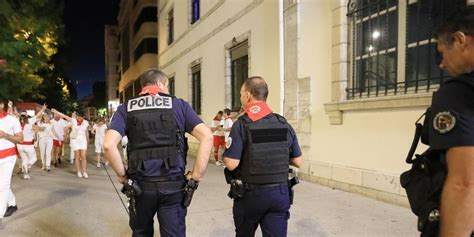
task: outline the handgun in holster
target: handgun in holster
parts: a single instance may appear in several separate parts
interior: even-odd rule
[[[228,193],[228,197],[232,199],[236,199],[243,198],[245,193],[245,187],[240,177],[240,172],[238,169],[231,171],[226,168],[225,167],[224,172],[226,180],[227,183],[230,184],[230,189]]]
[[[193,197],[193,195],[195,191],[198,187],[198,182],[192,179],[190,179],[186,181],[186,183],[183,193],[184,191],[183,203],[181,204],[185,207],[188,207],[190,204]]]
[[[294,191],[293,187],[299,183],[299,179],[296,175],[288,179],[288,185],[290,200],[290,205],[294,204],[293,203],[294,197]],[[289,169],[289,173],[291,174],[295,174],[293,169]]]
[[[140,196],[142,194],[142,190],[136,181],[132,179],[127,179],[123,186],[121,190],[121,192],[125,194],[129,200],[129,206],[131,209],[132,213],[136,215],[136,200],[135,198]]]

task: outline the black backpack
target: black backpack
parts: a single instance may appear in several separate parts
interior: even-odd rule
[[[418,217],[418,229],[421,233],[421,236],[437,236],[439,232],[440,206],[441,195],[443,187],[447,174],[447,167],[445,153],[444,151],[433,150],[429,148],[421,154],[414,155],[417,146],[421,138],[422,143],[429,145],[429,124],[431,120],[431,109],[430,108],[415,122],[416,128],[415,135],[410,149],[406,159],[406,163],[411,164],[412,168],[400,175],[400,182],[402,186],[406,191],[412,212]],[[424,115],[423,125],[419,122]]]

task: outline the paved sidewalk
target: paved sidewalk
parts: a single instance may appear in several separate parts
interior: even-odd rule
[[[104,169],[95,167],[95,162],[89,164],[89,179],[80,179],[76,177],[73,165],[63,162],[61,167],[55,168],[49,173],[42,171],[39,163],[34,167],[31,176],[32,180],[23,180],[20,175],[13,175],[13,191],[16,196],[19,210],[10,217],[4,218],[3,229],[0,229],[0,236],[132,236],[128,224],[128,217]],[[406,236],[417,236],[416,219],[409,209],[401,207],[302,181],[295,189],[295,203],[292,207],[288,236]],[[187,236],[194,237],[212,236],[218,237],[235,236],[232,217],[232,201],[226,196],[228,189],[223,176],[223,168],[209,164],[205,179],[200,185],[188,210],[187,223]],[[90,162],[94,160],[93,145],[89,145],[88,157]],[[114,172],[108,167],[114,181],[119,189]],[[155,222],[155,236],[159,236],[158,226]],[[259,229],[256,236],[262,236]],[[192,158],[187,165],[192,165]]]

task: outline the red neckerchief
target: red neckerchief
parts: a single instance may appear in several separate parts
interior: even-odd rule
[[[245,111],[250,119],[253,121],[256,121],[262,118],[271,113],[272,113],[272,111],[266,103],[262,101],[259,101],[254,103],[246,105]]]
[[[84,120],[83,118],[77,118],[76,121],[77,121],[77,125],[80,126],[81,126]]]
[[[22,131],[23,129],[24,131],[24,128],[26,124],[21,124]]]
[[[153,96],[157,95],[159,93],[163,93],[163,91],[157,86],[147,86],[143,87],[140,93],[140,95],[147,94],[149,94]]]
[[[8,115],[8,112],[2,112],[4,113],[0,113],[0,119],[2,119]]]

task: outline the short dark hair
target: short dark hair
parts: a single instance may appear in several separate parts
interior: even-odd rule
[[[257,100],[266,102],[266,100],[268,96],[268,88],[267,84],[263,78],[264,77],[256,76],[255,76],[247,78],[244,82],[243,85],[248,92]]]
[[[143,87],[156,84],[158,82],[160,82],[164,84],[165,85],[167,85],[168,81],[168,77],[167,76],[164,72],[160,70],[155,68],[152,68],[145,71],[145,72],[141,74],[140,79],[141,86]]]
[[[454,41],[453,34],[458,31],[460,31],[469,36],[474,36],[474,6],[467,6],[459,9],[455,11],[450,15],[446,19],[437,29],[434,36],[439,40],[442,40],[444,44],[451,45]]]
[[[231,110],[227,108],[225,110],[224,108],[224,113],[229,116],[231,112]]]
[[[21,115],[19,119],[21,124],[27,124],[28,122],[28,116],[26,115]]]
[[[3,106],[3,111],[0,111],[1,112],[7,112],[8,110],[8,100],[3,98],[0,98],[0,104],[4,105]]]
[[[223,111],[218,111],[217,115],[218,114],[223,115]]]

